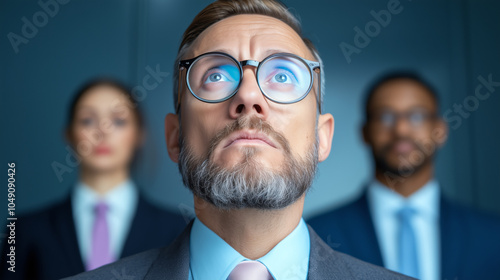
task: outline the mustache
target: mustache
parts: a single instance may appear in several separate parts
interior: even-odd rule
[[[398,142],[408,142],[412,144],[413,146],[419,150],[420,150],[420,148],[416,141],[410,138],[406,137],[400,137],[398,138],[397,138],[385,145],[381,150],[383,154],[385,154],[389,152]]]
[[[207,158],[210,158],[213,153],[215,149],[221,142],[224,139],[234,132],[241,130],[248,129],[253,129],[265,134],[273,140],[284,149],[285,153],[290,154],[291,152],[290,146],[288,141],[282,134],[277,131],[266,121],[261,119],[256,116],[243,116],[228,124],[222,129],[210,140],[208,153]]]

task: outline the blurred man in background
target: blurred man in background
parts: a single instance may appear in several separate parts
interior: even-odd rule
[[[392,73],[377,80],[369,90],[366,98],[363,134],[364,141],[370,146],[375,164],[374,177],[360,198],[345,206],[313,218],[309,222],[322,238],[338,250],[369,262],[424,280],[447,279],[500,279],[500,221],[497,217],[489,216],[455,204],[441,195],[440,183],[434,178],[434,157],[437,150],[445,143],[448,134],[447,123],[439,117],[439,104],[436,92],[429,84],[414,73]]]

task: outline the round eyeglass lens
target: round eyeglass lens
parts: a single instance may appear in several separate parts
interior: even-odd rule
[[[268,98],[277,102],[287,103],[291,103],[299,100],[305,96],[311,88],[312,78],[312,74],[308,66],[301,60],[292,56],[276,56],[268,59],[261,64],[258,74],[258,80],[262,91]]]
[[[202,99],[208,101],[216,101],[224,99],[233,93],[238,87],[241,76],[239,66],[232,58],[219,54],[209,54],[201,57],[194,61],[189,69],[188,76],[188,85],[193,94]]]

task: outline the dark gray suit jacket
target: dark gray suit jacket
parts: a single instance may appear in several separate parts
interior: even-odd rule
[[[189,240],[192,221],[180,236],[168,247],[146,251],[120,260],[116,262],[88,272],[83,273],[65,279],[70,280],[80,280],[84,279],[103,280],[137,280],[142,279],[146,280],[169,279],[187,280],[189,276]],[[398,279],[414,279],[359,260],[339,252],[332,250],[309,226],[309,231],[311,240],[309,269],[308,276],[308,280],[351,279],[367,279],[374,280],[379,279],[383,280]]]

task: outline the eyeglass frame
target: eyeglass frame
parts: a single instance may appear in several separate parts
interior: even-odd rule
[[[437,113],[419,111],[397,112],[391,111],[385,111],[377,113],[370,113],[367,121],[378,121],[386,129],[393,129],[400,120],[403,120],[409,123],[412,128],[419,128],[424,125],[426,121],[431,121],[435,120],[439,117]],[[390,125],[386,125],[381,119],[376,117],[384,114],[391,114],[394,118],[394,122]],[[424,117],[423,122],[417,125],[413,123],[410,119],[412,114],[416,114],[414,113],[419,113]]]
[[[177,100],[176,113],[180,111],[181,93],[180,87],[181,81],[181,77],[180,72],[183,70],[187,70],[185,77],[187,87],[192,95],[199,100],[206,103],[221,103],[233,97],[238,92],[243,80],[243,66],[251,66],[256,67],[255,74],[257,83],[262,94],[268,99],[279,104],[291,104],[299,102],[308,96],[315,82],[313,73],[318,74],[318,92],[316,97],[320,114],[322,110],[321,101],[321,62],[311,61],[294,54],[285,52],[272,54],[268,56],[261,61],[251,60],[247,60],[239,61],[229,54],[222,52],[207,52],[190,59],[179,61],[179,86]],[[297,59],[308,66],[311,79],[310,84],[305,94],[298,99],[293,101],[287,102],[276,101],[265,94],[261,87],[258,77],[258,71],[263,63],[277,56],[288,56]],[[232,60],[235,64],[239,66],[240,76],[239,83],[233,92],[226,97],[216,100],[210,100],[204,99],[196,95],[192,90],[188,79],[191,65],[203,57],[209,55],[214,55],[212,54],[224,56]]]

